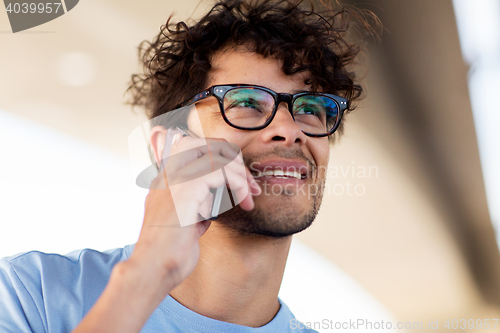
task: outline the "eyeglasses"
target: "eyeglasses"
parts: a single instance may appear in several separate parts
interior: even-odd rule
[[[331,94],[321,93],[302,92],[294,94],[277,93],[270,89],[261,86],[242,84],[233,84],[231,85],[215,85],[198,94],[193,98],[180,104],[177,108],[193,104],[213,95],[218,101],[222,116],[226,123],[235,128],[245,130],[260,130],[269,125],[273,119],[281,102],[287,103],[289,112],[304,134],[313,137],[322,137],[330,135],[339,127],[343,113],[348,107],[348,99]]]

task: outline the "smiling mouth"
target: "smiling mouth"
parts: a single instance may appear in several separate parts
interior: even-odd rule
[[[277,170],[261,171],[252,171],[252,175],[256,178],[266,177],[267,178],[273,177],[283,179],[303,179],[307,178],[307,175],[296,171],[288,171],[276,169]]]

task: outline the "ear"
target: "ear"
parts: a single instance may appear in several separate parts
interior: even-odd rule
[[[160,168],[161,160],[163,153],[166,138],[167,134],[167,130],[164,127],[160,126],[156,126],[151,129],[150,136],[151,147],[152,147],[156,163],[157,163],[158,168]]]

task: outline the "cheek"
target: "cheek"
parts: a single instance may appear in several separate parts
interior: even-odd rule
[[[211,138],[221,137],[220,130],[221,125],[225,124],[218,110],[211,107],[207,107],[198,105],[191,110],[189,115],[187,121],[188,128],[196,134],[201,137],[213,137]]]
[[[330,147],[328,139],[323,140],[310,148],[318,169],[318,177],[322,179],[326,178],[328,162],[329,162]]]
[[[254,140],[254,134],[249,131],[244,131],[233,128],[226,124],[223,124],[226,126],[225,135],[224,139],[232,143],[234,143],[238,145],[242,151],[247,151],[246,148],[249,147]]]
[[[198,113],[195,107],[193,108],[192,108],[188,116],[187,121],[187,127],[194,133],[200,137],[203,137],[204,132],[204,128],[202,128],[201,121]]]

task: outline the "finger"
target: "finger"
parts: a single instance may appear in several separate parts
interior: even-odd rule
[[[241,154],[241,150],[238,145],[225,141],[213,141],[209,138],[207,141],[207,147],[211,153],[215,155],[219,154],[231,160],[235,160],[239,163],[243,164],[243,159]]]
[[[226,186],[226,179],[229,184],[233,197],[237,203],[243,201],[249,192],[247,178],[229,169],[228,168],[225,179],[222,169],[194,179],[187,180],[177,179],[181,182],[175,185],[170,185],[170,190],[176,211],[179,218],[180,225],[188,225],[199,221],[198,213],[202,216],[207,215],[203,208],[211,207],[213,200],[210,188],[217,188],[221,186]]]
[[[245,178],[247,182],[247,188],[253,196],[262,194],[261,193],[261,189],[259,185],[255,179],[254,179],[249,170],[246,166],[242,165],[240,165],[234,161],[232,161],[223,169],[228,170],[232,170],[240,176]],[[246,197],[246,190],[244,194]]]
[[[248,183],[253,196],[260,195],[262,192],[261,188],[253,176],[250,171],[246,166],[245,169],[245,170]]]
[[[229,158],[233,159],[237,157],[240,152],[240,148],[236,144],[227,142],[225,139],[219,138],[195,138],[187,136],[182,138],[182,136],[178,137],[176,136],[177,140],[172,144],[171,153],[172,154],[191,149],[196,148],[204,155],[210,151],[215,154],[221,154]]]
[[[240,157],[242,161],[241,153],[240,155],[241,150],[237,144],[227,142],[225,139],[217,138],[201,138],[183,137],[179,137],[172,145],[171,151],[171,155],[179,152],[196,148],[200,154],[206,154],[210,152],[213,154],[220,154],[228,158],[233,159]]]
[[[214,171],[232,160],[243,166],[243,159],[238,147],[236,145],[225,142],[207,142],[207,145],[201,146],[196,146],[201,143],[198,139],[187,140],[191,138],[183,138],[182,147],[173,149],[174,153],[168,158],[168,162],[164,165],[169,175],[179,170],[180,170],[193,161],[203,156],[209,156],[206,161],[210,161],[210,165]],[[214,165],[215,161],[221,161],[220,165]],[[226,160],[220,160],[220,156],[226,158]]]
[[[236,173],[229,169],[226,173],[227,179],[228,184],[231,191],[236,204],[243,204],[242,208],[249,210],[253,209],[253,200],[252,191],[253,191],[250,185],[244,168]]]
[[[195,148],[206,145],[206,141],[204,139],[200,138],[183,137],[181,133],[178,133],[173,136],[172,141],[170,145],[169,153],[163,155],[161,163],[161,169],[169,167],[172,168],[177,169],[201,156],[203,152]],[[178,154],[182,152],[181,159]],[[175,156],[178,158],[171,158]]]
[[[245,189],[245,197],[247,192],[249,192],[248,185],[248,181],[245,175],[234,171],[228,168],[224,168],[224,173],[220,169],[193,179],[190,174],[185,178],[179,176],[176,180],[176,184],[170,186],[171,191],[176,190],[174,191],[192,192],[192,198],[195,199],[204,199],[207,195],[207,190],[209,193],[210,188],[217,188],[226,184],[226,179],[229,184],[232,191],[235,191]],[[201,200],[197,203],[202,204]],[[225,172],[226,178],[223,177]],[[239,199],[244,199],[244,196]]]
[[[203,234],[207,231],[211,224],[211,222],[210,220],[206,220],[198,223],[196,225],[197,228],[199,233],[199,237],[203,236]]]
[[[253,199],[251,194],[249,193],[239,204],[240,208],[246,211],[250,211],[254,209],[255,207],[255,203]]]
[[[229,165],[232,161],[220,155],[210,156],[207,154],[185,165],[179,169],[174,169],[170,167],[167,167],[166,174],[170,185],[174,185],[183,182],[198,178],[207,174],[217,171],[224,167],[232,169],[236,172],[237,170],[233,164]],[[244,166],[241,164],[240,169],[244,170]],[[178,158],[176,156],[172,158]]]
[[[261,192],[261,188],[255,180],[248,169],[243,165],[239,165],[236,161],[232,161],[222,168],[226,177],[226,183],[231,191],[236,202],[236,204],[241,204],[243,201],[243,208],[249,210],[253,209],[253,195],[259,195]],[[221,163],[223,164],[227,162],[221,157],[219,157],[225,161]]]
[[[198,210],[199,213],[205,220],[210,218],[211,216],[212,204],[214,200],[214,195],[212,191],[210,191],[206,198],[206,199],[200,206]]]
[[[248,194],[240,201],[239,205],[243,210],[250,211],[254,209],[255,205],[253,198],[253,196],[260,195],[262,191],[260,187],[251,174],[247,167],[244,168],[247,182],[248,189],[249,187],[250,192],[246,192]],[[240,198],[245,195],[245,192],[241,192],[242,193],[239,193]]]

